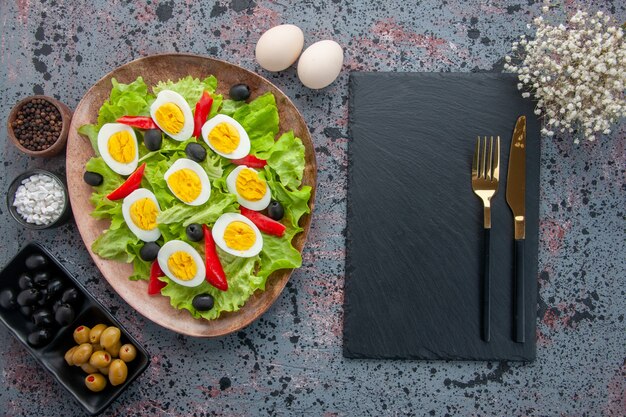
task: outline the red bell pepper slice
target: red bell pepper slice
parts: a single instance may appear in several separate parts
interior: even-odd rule
[[[260,159],[255,156],[251,154],[239,159],[234,159],[230,161],[236,165],[244,165],[253,168],[264,168],[267,164],[267,160]]]
[[[162,271],[159,265],[157,260],[154,260],[151,266],[150,273],[150,277],[148,287],[148,295],[155,295],[160,294],[162,288],[166,286],[166,283],[159,280],[158,277],[166,275]]]
[[[202,225],[203,229],[205,242],[205,253],[206,281],[221,291],[228,291],[228,285],[224,271],[217,254],[215,242],[212,236],[211,230],[206,225]]]
[[[116,120],[116,122],[130,126],[136,128],[144,130],[155,129],[160,129],[150,116],[122,116]]]
[[[213,99],[206,90],[204,91],[200,99],[197,103],[195,108],[194,119],[194,129],[193,136],[197,138],[201,137],[201,131],[202,127],[206,121],[212,107]]]
[[[108,200],[116,200],[123,199],[131,193],[136,190],[140,187],[141,182],[146,165],[144,162],[140,167],[135,170],[127,179],[125,182],[107,196]]]
[[[246,208],[242,206],[240,208],[241,214],[247,218],[259,228],[259,230],[265,233],[276,236],[281,237],[284,235],[286,228],[283,224],[264,215],[260,213]]]

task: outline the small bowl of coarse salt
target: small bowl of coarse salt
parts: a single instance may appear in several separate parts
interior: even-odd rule
[[[7,194],[7,203],[10,214],[17,222],[30,229],[44,229],[57,227],[67,221],[71,212],[66,185],[62,178],[50,172],[39,169],[34,169],[17,176],[10,185]]]

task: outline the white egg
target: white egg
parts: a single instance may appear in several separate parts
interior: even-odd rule
[[[257,200],[251,200],[242,195],[238,189],[237,184],[239,178],[242,182],[245,178],[240,178],[240,175],[245,175],[247,170],[253,172],[252,178],[258,177],[258,171],[243,165],[234,169],[227,177],[226,181],[229,192],[235,195],[239,204],[251,210],[259,211],[264,209],[269,205],[271,198],[271,191],[267,182],[263,178],[258,178],[260,184],[265,186],[264,192],[261,198]],[[248,174],[252,174],[249,171]]]
[[[98,150],[105,163],[115,172],[121,175],[129,175],[137,168],[139,155],[137,139],[134,130],[129,126],[118,123],[108,123],[103,125],[98,133],[97,142]]]
[[[150,108],[150,113],[152,118],[162,131],[175,140],[180,141],[188,140],[193,134],[194,126],[194,118],[190,107],[186,100],[180,94],[170,90],[163,90],[158,94],[156,99],[152,104]]]
[[[261,67],[268,71],[281,71],[292,65],[297,59],[301,52],[304,45],[304,36],[302,31],[299,27],[289,24],[284,24],[272,28],[265,32],[259,39],[256,45],[255,53],[257,61]]]
[[[156,219],[160,212],[160,208],[157,200],[154,194],[150,190],[141,188],[134,191],[124,198],[122,205],[122,212],[124,220],[131,231],[140,239],[145,242],[154,242],[162,235],[157,226]]]
[[[170,168],[164,173],[164,178],[170,191],[181,201],[186,204],[192,206],[198,206],[204,204],[209,200],[211,193],[211,186],[210,181],[206,172],[198,163],[192,160],[184,158],[180,158],[174,162]]]
[[[225,115],[219,114],[206,121],[202,128],[202,136],[205,142],[213,151],[222,156],[229,159],[237,159],[242,158],[249,154],[250,150],[250,140],[248,135],[244,128],[234,119]],[[228,148],[228,151],[221,150],[216,148],[217,143],[216,140],[226,140],[228,147],[235,144],[231,141],[235,139],[237,135],[239,140],[233,149]],[[236,136],[232,134],[236,132]]]
[[[206,270],[204,261],[198,252],[189,244],[180,240],[172,240],[164,244],[161,248],[158,253],[157,259],[159,266],[166,276],[178,284],[187,287],[195,287],[201,284],[206,278]]]
[[[232,255],[246,258],[256,256],[262,250],[263,244],[263,238],[258,228],[249,219],[242,215],[237,213],[225,213],[218,218],[212,229],[212,235],[216,244],[224,251]],[[252,242],[248,242],[251,239],[239,239],[240,243],[243,240],[247,245],[237,248],[237,244],[233,237],[241,236],[242,225],[239,222],[250,227],[243,227],[249,238],[252,238]],[[253,238],[249,235],[253,232]]]
[[[339,44],[331,40],[322,40],[311,45],[303,52],[299,60],[297,69],[298,77],[305,86],[314,89],[321,89],[331,84],[338,77],[343,65],[343,50]]]

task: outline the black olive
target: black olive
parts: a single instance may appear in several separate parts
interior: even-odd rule
[[[52,337],[52,332],[48,329],[41,329],[36,331],[29,334],[27,339],[29,344],[34,347],[38,347],[42,346],[46,344],[50,341]]]
[[[236,101],[240,101],[247,100],[250,96],[250,91],[249,87],[245,84],[238,84],[234,85],[230,88],[229,93],[230,98]]]
[[[75,304],[78,300],[80,295],[77,289],[75,288],[69,288],[63,292],[61,299],[63,303],[70,304]]]
[[[162,145],[162,134],[161,130],[157,129],[149,129],[144,132],[144,143],[146,147],[149,151],[156,151],[160,149]]]
[[[196,223],[192,223],[186,227],[186,234],[189,240],[194,241],[192,242],[197,242],[203,239],[204,233],[201,225]]]
[[[26,258],[25,263],[26,267],[31,270],[35,270],[45,266],[49,263],[48,262],[46,258],[40,254],[33,254]]]
[[[56,313],[59,307],[64,304],[61,299],[57,299],[53,304],[52,309],[54,313]]]
[[[284,215],[284,210],[282,206],[278,201],[274,200],[272,200],[269,205],[268,208],[268,216],[274,220],[278,220],[277,221],[282,219]]]
[[[22,274],[21,274],[18,280],[18,284],[19,288],[23,290],[29,288],[33,287],[33,281],[31,276],[25,273],[24,273]]]
[[[47,288],[41,288],[43,289],[39,289],[39,295],[37,303],[41,306],[48,305],[50,302],[52,298],[48,292]]]
[[[88,184],[92,186],[98,186],[102,184],[103,182],[103,177],[101,174],[94,172],[86,171],[83,176],[84,181]]]
[[[207,151],[203,146],[198,143],[190,142],[185,148],[185,153],[188,158],[197,162],[201,162],[205,160],[207,155]]]
[[[23,316],[30,318],[34,310],[35,309],[31,306],[21,306],[19,309]]]
[[[33,283],[38,287],[46,287],[48,284],[50,277],[48,273],[46,272],[38,272],[33,278]]]
[[[207,311],[212,309],[214,305],[214,298],[209,294],[199,294],[194,297],[192,301],[192,306],[198,311]]]
[[[65,326],[69,324],[73,321],[75,316],[74,309],[70,305],[64,304],[58,307],[55,313],[55,321],[62,326]]]
[[[1,292],[0,293],[0,307],[1,307],[8,310],[15,308],[17,305],[16,300],[16,296],[15,292],[11,289],[6,289]]]
[[[53,278],[55,279],[50,280],[47,286],[47,292],[49,297],[55,297],[60,294],[63,289],[64,285],[62,280],[58,278]]]
[[[40,309],[33,312],[32,317],[33,322],[36,326],[41,327],[46,327],[50,326],[53,322],[53,313],[49,309]]]
[[[144,244],[140,250],[139,255],[141,259],[147,262],[153,261],[157,258],[160,247],[156,242],[148,242]]]
[[[19,306],[30,306],[34,304],[38,301],[39,295],[39,291],[33,288],[29,288],[20,292],[17,297],[17,302]]]

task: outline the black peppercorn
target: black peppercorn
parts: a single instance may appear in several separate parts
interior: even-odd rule
[[[41,151],[46,149],[53,145],[58,138],[61,131],[61,115],[58,109],[51,103],[43,99],[34,99],[18,108],[16,119],[11,124],[15,136],[20,144],[26,148],[33,151]]]

